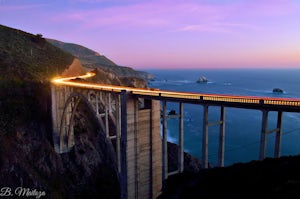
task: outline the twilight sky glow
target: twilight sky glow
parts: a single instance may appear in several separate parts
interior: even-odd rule
[[[155,68],[252,68],[300,68],[300,0],[0,0],[0,24],[35,34],[41,33],[44,37],[79,44],[99,52],[120,65],[130,66],[136,69]]]

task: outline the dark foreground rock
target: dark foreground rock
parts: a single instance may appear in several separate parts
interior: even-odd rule
[[[119,182],[114,161],[114,154],[110,143],[105,139],[105,135],[98,128],[91,114],[86,110],[84,106],[80,106],[76,116],[75,139],[75,146],[69,153],[63,154],[58,154],[53,150],[51,123],[50,101],[49,91],[42,92],[39,86],[34,86],[32,84],[26,93],[18,91],[12,91],[13,96],[4,95],[11,98],[8,102],[2,100],[1,110],[6,110],[2,107],[12,107],[16,105],[15,102],[21,99],[26,99],[24,106],[25,112],[16,111],[15,117],[19,118],[15,131],[0,133],[0,188],[7,187],[13,191],[20,187],[32,190],[44,191],[46,195],[41,198],[63,198],[67,199],[80,198],[118,198],[120,195]],[[16,197],[19,198],[34,198],[32,197]],[[31,99],[32,103],[28,104]]]
[[[199,172],[201,168],[201,165],[199,160],[188,153],[184,152],[184,171],[188,172],[195,173]],[[174,144],[175,143],[168,142],[168,170],[171,171],[177,170],[178,154],[178,145]]]
[[[268,158],[263,161],[253,161],[248,163],[238,164],[224,168],[217,168],[202,170],[198,174],[187,172],[169,177],[166,183],[166,188],[162,195],[158,199],[181,198],[226,198],[230,199],[265,198],[281,198],[300,198],[300,156],[291,156],[277,159]]]

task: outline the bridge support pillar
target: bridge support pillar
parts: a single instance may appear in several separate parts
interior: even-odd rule
[[[210,106],[206,105],[202,108],[204,108],[203,123],[203,130],[202,147],[202,162],[203,168],[208,168],[208,124],[208,107]]]
[[[53,132],[52,137],[54,146],[54,150],[58,153],[60,152],[59,148],[60,132],[60,126],[58,104],[59,103],[57,97],[58,99],[56,88],[56,86],[52,85],[51,86],[51,99],[52,117],[52,130]]]
[[[277,129],[276,134],[275,147],[274,156],[275,158],[279,158],[280,156],[281,147],[282,131],[282,123],[283,115],[282,111],[280,111],[278,112],[277,121]]]
[[[225,107],[223,106],[219,107],[221,108],[220,113],[220,120],[218,121],[213,122],[209,122],[208,116],[209,114],[208,110],[209,106],[208,105],[204,105],[203,125],[202,152],[202,162],[203,168],[208,168],[209,164],[208,157],[208,134],[209,126],[214,126],[218,125],[220,129],[219,132],[219,140],[218,159],[218,165],[219,167],[223,167],[224,165],[224,159],[225,139]]]
[[[179,104],[179,109],[180,113],[179,118],[179,133],[178,154],[178,171],[179,173],[183,172],[184,168],[184,121],[183,108],[183,104],[181,101]]]
[[[127,98],[126,91],[123,91],[122,90],[120,100],[121,98],[121,138],[120,144],[121,154],[121,173],[120,177],[121,191],[121,198],[123,199],[127,199],[128,197],[128,181],[127,168],[128,170],[127,163],[127,149],[128,145],[127,140]]]
[[[280,157],[281,146],[282,132],[282,123],[283,115],[282,111],[278,111],[277,120],[277,124],[276,128],[272,130],[268,130],[268,112],[270,111],[264,110],[263,109],[262,122],[261,140],[260,143],[260,150],[259,159],[262,160],[266,158],[266,151],[267,139],[267,135],[271,133],[276,132],[275,145],[274,153],[274,157],[276,158]]]
[[[68,152],[70,147],[74,145],[73,133],[73,129],[69,128],[72,124],[70,123],[70,119],[72,115],[72,108],[73,104],[71,103],[70,102],[71,106],[65,108],[65,104],[67,99],[71,92],[70,88],[62,86],[56,86],[52,85],[51,87],[52,113],[52,126],[53,134],[52,139],[53,137],[54,150],[58,153],[63,153]],[[61,125],[63,122],[65,128],[61,130]],[[64,113],[65,117],[61,117]]]
[[[167,115],[166,111],[167,107],[167,102],[165,101],[163,101],[163,121],[162,138],[162,179],[165,180],[168,178],[168,158],[167,141]]]
[[[161,155],[162,151],[160,131],[160,102],[153,100],[145,100],[145,106],[141,107],[138,99],[123,91],[121,95],[121,118],[122,123],[121,140],[121,176],[122,198],[156,198],[160,195],[162,187],[162,162]]]
[[[162,146],[162,159],[163,163],[162,172],[162,180],[166,180],[169,176],[179,173],[182,173],[184,170],[184,112],[183,103],[179,101],[179,114],[177,115],[173,115],[168,117],[166,112],[167,106],[167,105],[166,101],[163,101],[163,125]],[[178,139],[179,137],[178,146],[178,151],[177,158],[178,156],[177,165],[177,169],[174,170],[169,172],[168,167],[168,152],[167,131],[167,119],[170,118],[175,118],[179,117],[179,132]]]
[[[262,124],[261,133],[260,150],[260,154],[259,159],[261,160],[265,159],[266,153],[267,136],[268,126],[268,111],[264,110],[262,112],[263,116],[262,114]]]
[[[223,106],[221,106],[220,124],[220,128],[219,141],[218,160],[218,166],[220,167],[224,167],[224,160],[225,144],[225,107]]]

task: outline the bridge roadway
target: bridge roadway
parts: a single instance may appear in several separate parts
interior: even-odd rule
[[[290,98],[263,97],[257,96],[243,96],[233,95],[213,94],[209,94],[186,92],[169,91],[156,89],[150,89],[138,88],[119,86],[108,85],[102,84],[96,84],[85,82],[79,81],[93,76],[96,74],[90,72],[85,75],[75,77],[61,78],[54,79],[52,82],[55,84],[59,84],[74,87],[92,89],[119,93],[125,90],[133,95],[139,96],[143,98],[155,99],[156,100],[176,101],[184,103],[202,104],[206,104],[212,106],[219,106],[254,109],[272,111],[295,112],[300,112],[300,99]]]

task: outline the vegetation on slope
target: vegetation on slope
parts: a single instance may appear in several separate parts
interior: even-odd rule
[[[72,63],[74,56],[54,46],[49,43],[39,34],[35,35],[24,32],[20,30],[14,29],[0,25],[0,71],[1,75],[0,78],[0,82],[13,80],[18,82],[33,81],[43,81],[48,80],[54,76],[61,73],[66,67]]]
[[[71,54],[65,52],[49,43],[39,34],[35,35],[19,30],[0,25],[0,108],[1,112],[0,117],[0,132],[1,134],[13,131],[23,123],[25,123],[34,117],[32,116],[39,117],[40,110],[43,110],[41,100],[45,103],[50,101],[44,98],[46,92],[50,93],[49,80],[64,71],[67,66],[71,64],[74,58]],[[41,83],[48,85],[43,87]]]
[[[98,53],[92,50],[80,45],[71,43],[66,43],[56,40],[50,39],[48,39],[46,40],[55,46],[79,58],[82,64],[96,64],[96,63],[100,64],[104,66],[117,66],[114,62],[110,60],[103,55],[101,55]]]

